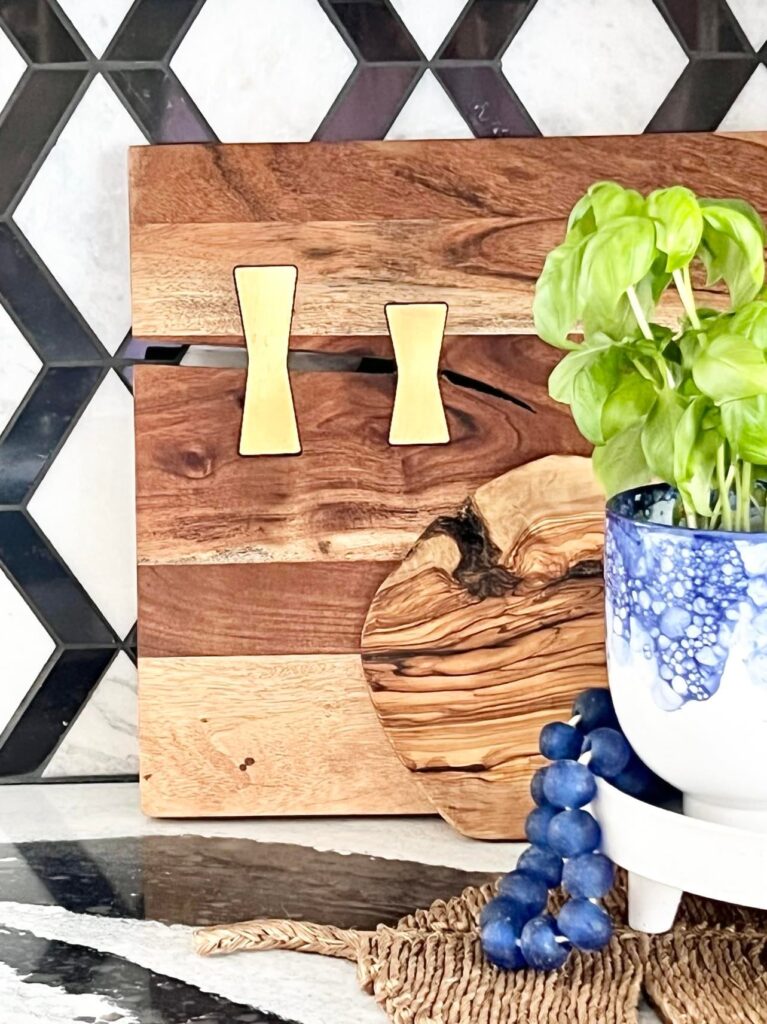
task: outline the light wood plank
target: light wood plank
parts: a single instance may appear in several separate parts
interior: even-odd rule
[[[358,656],[293,656],[274,657],[178,658],[139,658],[142,801],[143,812],[155,817],[165,817],[433,813],[433,808],[407,770],[396,759],[372,709]]]

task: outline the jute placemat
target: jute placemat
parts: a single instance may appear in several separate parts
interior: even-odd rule
[[[288,920],[260,920],[198,930],[197,949],[204,956],[247,950],[288,949],[356,960],[360,984],[377,999],[394,1024],[635,1024],[642,990],[667,1024],[767,1024],[767,913],[685,896],[673,932],[653,937],[632,931],[626,924],[625,880],[622,876],[606,901],[617,924],[612,942],[601,953],[573,953],[562,971],[546,974],[526,970],[506,973],[491,967],[482,956],[476,929],[480,910],[493,893],[493,885],[466,889],[461,895],[405,917],[394,927],[380,926],[374,931],[358,931]]]

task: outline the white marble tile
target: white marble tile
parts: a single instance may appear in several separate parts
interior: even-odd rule
[[[356,64],[353,55],[315,0],[281,0],[271,3],[248,0],[207,0],[170,64],[220,139],[225,142],[302,141],[310,139]]]
[[[433,139],[470,138],[474,136],[472,132],[432,72],[428,69],[420,80],[387,134],[386,139]]]
[[[141,1024],[129,1009],[120,1007],[104,996],[88,992],[71,993],[60,987],[27,979],[18,974],[10,967],[0,961],[0,1001],[3,1024],[73,1024],[84,1021],[104,1022],[113,1021],[122,1024]],[[3,938],[0,928],[0,943]]]
[[[29,511],[114,628],[124,638],[136,620],[136,575],[133,404],[129,393],[114,371],[110,371],[78,422],[29,503]]]
[[[404,859],[470,871],[501,873],[512,869],[527,844],[516,842],[493,842],[472,840],[460,835],[439,817],[363,818],[205,819],[148,819],[140,811],[137,783],[64,783],[54,786],[0,786],[0,842],[14,843],[85,838],[91,839],[149,835],[190,835],[243,838],[260,842],[292,843],[323,851],[360,854],[394,860]]]
[[[0,27],[0,112],[1,112],[27,66],[25,61],[2,29]]]
[[[145,142],[142,133],[102,77],[97,76],[82,99],[16,210],[14,219],[109,351],[114,353],[130,327],[127,165],[127,147]]]
[[[720,124],[717,130],[722,131],[747,131],[758,130],[763,131],[767,129],[767,69],[762,65],[758,65]]]
[[[4,308],[0,305],[0,365],[2,369],[0,376],[0,434],[4,430],[13,414],[30,387],[42,364],[39,358],[13,322]]]
[[[0,568],[0,732],[5,728],[55,648],[55,643],[4,572]]]
[[[620,134],[641,133],[688,62],[686,56],[651,0],[539,0],[502,58],[503,71],[544,135]]]
[[[763,0],[728,0],[729,7],[737,19],[754,49],[759,50],[767,40],[767,3]]]
[[[209,993],[215,993],[237,1003],[255,1007],[285,1019],[311,1024],[385,1024],[387,1017],[375,1001],[360,989],[354,964],[341,960],[286,951],[235,954],[224,957],[201,958],[194,950],[194,928],[180,925],[166,925],[153,921],[101,917],[74,913],[57,906],[38,906],[9,902],[0,902],[0,925],[29,931],[41,938],[81,945],[120,957],[154,972],[183,981]]]
[[[137,734],[137,674],[135,666],[122,650],[117,655],[43,772],[44,778],[62,778],[75,776],[137,774],[139,761]]]
[[[102,55],[122,22],[125,15],[133,4],[133,0],[59,0],[61,6],[85,41],[98,58]]]
[[[466,0],[392,0],[392,4],[424,53],[429,58],[433,57],[449,33],[459,14],[466,5]]]

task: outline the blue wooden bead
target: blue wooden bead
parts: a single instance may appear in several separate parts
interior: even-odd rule
[[[581,720],[578,727],[582,732],[587,733],[594,729],[602,726],[617,727],[618,723],[609,689],[602,688],[591,688],[582,692],[576,699],[573,705],[573,714],[580,716]]]
[[[621,773],[628,765],[632,751],[625,737],[616,729],[600,727],[589,733],[584,742],[584,751],[591,751],[592,756],[588,766],[592,772],[607,779],[612,779]]]
[[[601,839],[601,831],[599,825],[589,813],[580,809],[570,809],[559,812],[551,821],[547,837],[549,846],[553,851],[563,857],[570,858],[594,851],[599,846]]]
[[[636,755],[632,753],[627,766],[618,774],[611,779],[612,784],[627,794],[640,799],[651,799],[661,790],[662,782]]]
[[[557,923],[560,930],[577,948],[590,951],[600,949],[608,943],[612,934],[612,922],[607,912],[601,905],[591,902],[587,899],[571,899],[564,904],[557,917]]]
[[[567,860],[563,867],[562,878],[562,883],[567,892],[574,897],[589,898],[601,898],[612,888],[614,877],[614,867],[611,861],[604,855],[600,853],[586,853]]]
[[[523,872],[541,880],[549,889],[556,888],[561,883],[563,868],[563,862],[561,857],[552,851],[540,845],[532,845],[520,857],[517,863],[517,870]]]
[[[543,805],[546,801],[544,793],[543,786],[548,767],[544,767],[537,770],[532,777],[530,787],[530,791],[532,798],[537,805]]]
[[[557,932],[553,920],[548,915],[535,917],[526,924],[522,930],[520,942],[522,954],[530,965],[539,970],[556,970],[564,964],[570,951],[571,947],[569,943],[561,943],[557,941]]]
[[[563,722],[553,722],[545,725],[541,731],[539,741],[539,748],[542,755],[550,760],[555,761],[563,759],[571,759],[576,760],[580,756],[583,740],[583,736],[576,728]]]
[[[525,823],[525,834],[529,842],[535,844],[542,846],[546,844],[546,840],[549,823],[554,815],[558,813],[558,809],[550,804],[537,807],[527,816]]]
[[[544,795],[547,801],[558,808],[575,808],[583,806],[591,801],[596,793],[596,784],[592,774],[588,767],[573,760],[563,760],[552,763],[546,770],[543,786]]]
[[[526,961],[519,944],[519,933],[512,923],[508,919],[500,918],[489,922],[481,928],[480,935],[481,944],[484,954],[491,963],[498,967],[507,970],[520,968],[526,966]]]
[[[494,920],[503,919],[508,920],[519,932],[531,915],[522,907],[510,897],[499,895],[490,900],[482,909],[479,920],[480,928]]]
[[[528,874],[516,870],[502,877],[498,885],[498,895],[508,898],[515,903],[522,918],[525,922],[546,908],[548,897],[548,887],[543,881]]]

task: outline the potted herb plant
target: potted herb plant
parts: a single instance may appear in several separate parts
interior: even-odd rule
[[[536,289],[533,318],[540,338],[567,351],[548,380],[552,398],[569,405],[579,430],[594,446],[593,467],[608,496],[605,545],[606,625],[609,684],[620,723],[635,751],[656,773],[683,792],[686,814],[767,831],[767,785],[763,768],[767,746],[767,474],[767,292],[764,288],[765,226],[754,208],[739,198],[700,198],[681,185],[644,195],[609,181],[593,185],[572,209],[564,242],[548,255]],[[725,312],[699,306],[692,283],[701,269],[706,271],[706,288],[723,281],[731,300]],[[676,327],[666,323],[675,303],[679,309]]]

